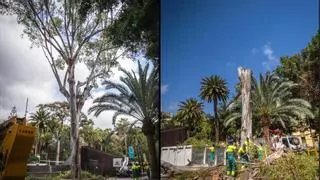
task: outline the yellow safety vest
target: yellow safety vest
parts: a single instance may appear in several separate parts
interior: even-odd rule
[[[137,167],[137,165],[133,165],[132,168],[134,170],[135,170],[140,168],[139,164]]]
[[[241,153],[246,153],[246,152],[243,148],[242,146],[238,151],[239,155]]]
[[[232,145],[228,145],[227,148],[226,152],[231,153],[235,152],[236,150],[236,146]]]
[[[212,146],[209,148],[210,152],[215,152],[215,148]]]

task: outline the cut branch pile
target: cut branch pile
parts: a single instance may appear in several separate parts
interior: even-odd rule
[[[283,150],[279,150],[275,152],[266,157],[266,159],[264,161],[265,164],[269,165],[275,160],[281,157],[283,157],[281,156],[285,153],[284,152]]]
[[[231,177],[224,175],[223,168],[223,166],[207,167],[194,167],[190,166],[184,167],[175,166],[167,162],[161,161],[161,172],[162,174],[166,174],[169,179],[183,174],[186,173],[190,173],[194,172],[194,176],[189,179],[203,179],[199,176],[206,174],[211,174],[211,179],[218,180],[226,180],[231,178]],[[236,179],[243,180],[241,179],[252,180],[257,178],[261,175],[260,173],[260,169],[263,164],[270,165],[276,160],[280,158],[286,154],[283,150],[279,150],[267,156],[263,163],[241,163],[248,165],[248,167],[242,170],[237,171],[239,175]]]
[[[192,177],[189,178],[194,180],[199,179],[203,179],[203,176],[208,175],[210,175],[207,177],[211,180],[211,177],[210,177],[213,172],[214,176],[218,177],[222,175],[222,171],[223,165],[211,167],[204,167],[200,166],[194,167],[190,166],[178,167],[180,166],[175,166],[167,162],[161,161],[161,174],[165,175],[168,179],[185,174],[190,174]]]

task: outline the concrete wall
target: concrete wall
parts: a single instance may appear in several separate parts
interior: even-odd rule
[[[205,150],[205,148],[197,148],[193,147],[190,145],[186,146],[176,146],[162,147],[161,150],[161,160],[172,164],[176,166],[185,166],[189,164],[189,161],[192,161],[193,164],[209,164],[209,151]],[[216,152],[215,165],[220,164],[226,164],[225,159],[225,148],[216,148]]]
[[[185,166],[189,163],[188,160],[192,161],[192,146],[171,146],[169,147],[162,147],[161,150],[161,160],[165,161],[177,166]]]

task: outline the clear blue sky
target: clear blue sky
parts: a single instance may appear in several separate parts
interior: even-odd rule
[[[200,82],[203,77],[213,75],[219,75],[227,80],[229,89],[233,92],[235,85],[238,80],[236,67],[241,66],[252,69],[255,76],[262,72],[273,69],[279,62],[279,57],[286,55],[292,55],[303,49],[315,34],[318,28],[319,15],[318,14],[318,0],[283,0],[279,1],[273,0],[243,0],[241,1],[233,0],[161,0],[161,80],[162,90],[161,101],[162,111],[171,112],[175,113],[177,109],[177,103],[191,97],[199,98],[200,86]],[[214,105],[205,103],[205,111],[212,114]]]

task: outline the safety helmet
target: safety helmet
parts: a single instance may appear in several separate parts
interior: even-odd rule
[[[233,140],[234,139],[230,138],[227,140],[229,145],[233,144]]]

